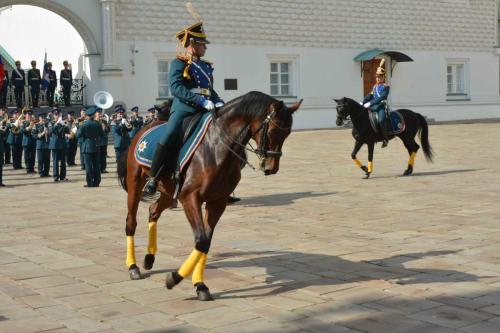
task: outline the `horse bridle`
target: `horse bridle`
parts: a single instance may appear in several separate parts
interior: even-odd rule
[[[292,127],[286,128],[280,127],[272,118],[276,110],[272,110],[266,117],[257,130],[254,135],[255,135],[261,132],[259,143],[259,147],[255,148],[249,143],[250,148],[244,145],[238,140],[232,138],[219,126],[214,122],[216,125],[224,135],[227,138],[233,143],[238,145],[247,151],[251,152],[257,155],[260,160],[271,157],[281,157],[283,152],[279,151],[267,150],[266,145],[268,144],[269,126],[270,122],[277,128],[284,131],[288,130]],[[229,150],[231,152],[245,164],[250,166],[253,170],[257,170],[253,165],[249,163],[247,159],[243,158],[228,145],[229,144],[224,143]],[[250,125],[248,125],[241,131],[243,132]],[[215,112],[213,112],[214,120],[216,117]],[[239,138],[241,135],[236,136]]]

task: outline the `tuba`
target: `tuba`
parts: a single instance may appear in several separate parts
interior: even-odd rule
[[[98,91],[94,96],[93,100],[95,105],[100,108],[104,110],[110,108],[113,104],[114,101],[112,96],[109,92],[103,91]]]

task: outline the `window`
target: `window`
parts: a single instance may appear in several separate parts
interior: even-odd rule
[[[464,61],[448,61],[447,68],[447,99],[464,99],[468,98],[468,62]]]
[[[293,95],[291,85],[291,74],[292,62],[270,62],[270,94],[273,96],[289,96]]]
[[[158,60],[158,98],[166,98],[170,96],[169,84],[168,80],[169,62],[168,60]]]

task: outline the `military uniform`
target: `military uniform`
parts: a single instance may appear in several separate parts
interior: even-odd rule
[[[106,120],[105,119],[101,119],[100,124],[102,128],[102,135],[99,140],[99,151],[100,157],[99,159],[100,163],[100,167],[101,173],[107,173],[106,169],[107,167],[107,159],[106,161],[107,156],[108,136],[110,131],[110,127]]]
[[[121,160],[122,156],[127,150],[130,144],[130,138],[129,133],[133,127],[129,124],[127,125],[126,119],[122,118],[121,120],[117,120],[112,123],[111,130],[114,140],[114,146],[116,157],[117,164]],[[124,109],[118,108],[116,112],[119,113],[124,113]]]
[[[22,136],[22,144],[26,169],[26,173],[35,173],[34,166],[35,166],[36,150],[36,139],[33,134],[34,126],[34,122],[28,120],[24,120],[21,126]]]
[[[0,109],[6,108],[7,102],[7,94],[10,83],[9,78],[8,72],[6,69],[4,74],[5,74],[3,78],[0,78],[1,81],[2,79],[2,87],[0,90]]]
[[[70,106],[71,98],[71,88],[73,83],[72,72],[70,69],[62,69],[60,73],[60,84],[62,85],[63,89],[63,94],[64,102],[65,106]],[[68,65],[67,60],[63,63],[66,67]]]
[[[9,132],[7,141],[11,148],[12,152],[12,156],[13,168],[17,170],[18,169],[22,169],[22,156],[23,150],[22,145],[23,135],[20,129],[14,129],[13,123],[9,123]],[[13,115],[14,120],[16,120],[18,116],[17,111]]]
[[[66,158],[66,162],[68,166],[75,166],[76,164],[75,160],[78,147],[78,143],[76,135],[72,135],[71,132],[69,136],[66,140],[67,146]],[[71,130],[72,130],[74,125],[76,121],[73,117],[72,119],[67,121],[67,127]],[[69,111],[68,115],[69,114],[73,115],[73,113]]]
[[[79,129],[78,128],[77,136],[82,138],[82,151],[84,156],[86,169],[86,177],[87,187],[98,187],[101,181],[101,173],[99,160],[100,156],[99,151],[99,143],[100,139],[103,135],[103,131],[100,123],[92,118],[85,121]],[[93,107],[86,111],[86,114],[91,118],[95,113],[97,108]]]
[[[144,126],[146,126],[150,124],[155,121],[155,114],[156,110],[154,107],[147,110],[149,114],[144,121]]]
[[[33,107],[38,107],[39,97],[40,92],[41,80],[40,70],[35,68],[33,68],[28,71],[28,83],[30,87],[32,102]],[[34,67],[37,64],[34,62],[31,63]]]
[[[41,121],[37,123],[33,132],[36,139],[36,148],[38,167],[38,172],[41,177],[48,177],[50,168],[50,152],[49,147],[50,137],[49,133],[50,131],[49,127],[50,123],[44,123],[44,125]],[[43,114],[39,114],[40,117],[45,117],[46,113],[41,113]]]
[[[132,124],[132,129],[129,133],[131,139],[135,138],[134,137],[140,130],[144,125],[144,122],[143,117],[134,115],[130,122],[131,126]],[[133,112],[138,112],[138,107],[134,107],[130,110]]]
[[[57,76],[55,71],[51,69],[48,69],[48,72],[49,84],[47,88],[47,96],[46,96],[49,107],[53,107],[54,103],[54,95],[57,85]]]
[[[3,168],[4,162],[5,144],[5,136],[7,132],[7,126],[2,127],[0,123],[0,188],[1,187],[5,186],[3,183]],[[1,122],[1,116],[0,118],[0,122]]]
[[[150,172],[150,177],[144,189],[144,194],[151,195],[156,192],[156,184],[161,173],[163,161],[165,156],[177,156],[174,150],[177,145],[176,141],[182,128],[182,123],[185,118],[198,112],[209,111],[213,110],[217,106],[222,106],[224,103],[215,91],[213,87],[213,68],[212,64],[192,55],[186,55],[179,55],[177,59],[173,60],[169,69],[169,78],[170,90],[173,96],[173,101],[168,122],[159,144],[156,148]],[[176,35],[182,47],[187,47],[192,43],[201,43],[208,44],[201,21],[191,26],[182,30]],[[165,172],[172,173],[175,168],[175,161],[167,161]]]
[[[53,122],[49,130],[50,136],[49,148],[52,152],[53,168],[53,178],[55,182],[66,180],[66,158],[65,156],[67,147],[66,146],[66,134],[69,134],[69,129],[61,123]]]
[[[20,66],[20,62],[16,61],[16,66],[18,67],[14,69],[11,74],[11,83],[14,87],[15,98],[16,100],[16,104],[18,108],[21,108],[23,104],[24,90],[25,85],[26,81],[26,76],[24,71]]]
[[[4,160],[4,164],[11,164],[11,147],[9,143],[8,142],[8,138],[10,131],[10,126],[8,122],[3,137],[3,138],[5,150],[4,156],[5,156]]]

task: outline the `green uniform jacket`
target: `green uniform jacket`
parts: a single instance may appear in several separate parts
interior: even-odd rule
[[[82,143],[81,148],[82,153],[95,153],[99,152],[99,143],[100,137],[104,135],[102,128],[100,123],[95,120],[86,120],[81,127],[77,130],[77,137],[82,139]]]

